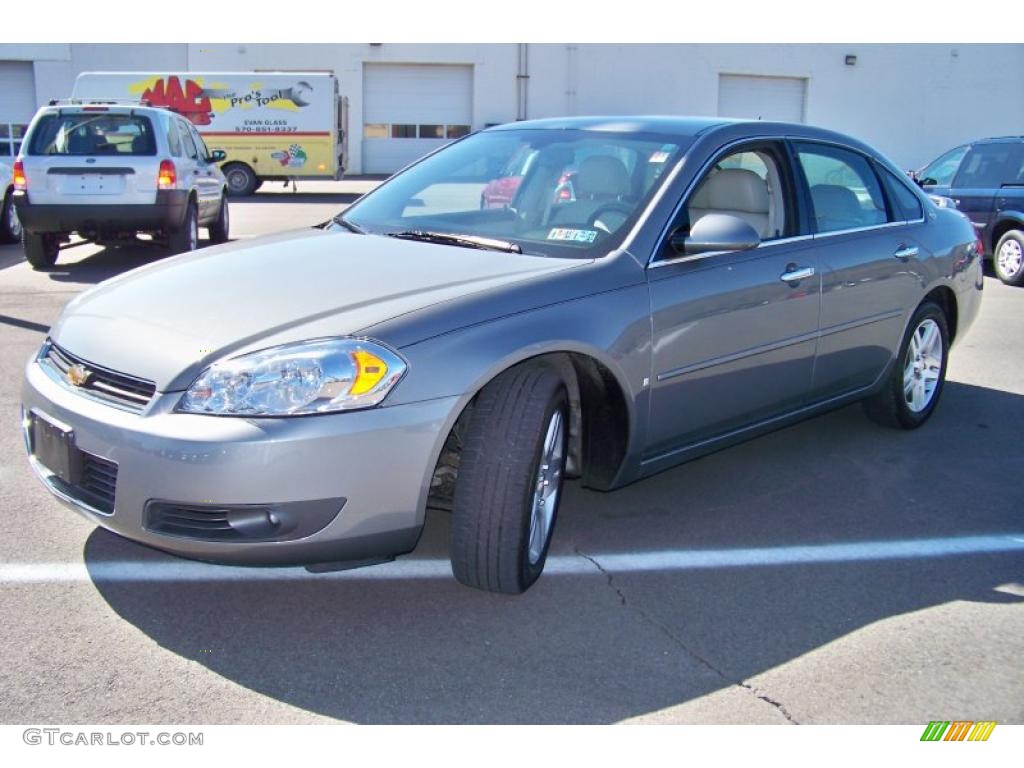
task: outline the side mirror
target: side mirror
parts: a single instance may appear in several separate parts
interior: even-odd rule
[[[211,151],[210,155],[207,159],[209,163],[217,163],[221,162],[226,159],[227,156],[226,151],[218,149]]]
[[[761,241],[759,236],[752,226],[741,218],[727,214],[705,214],[689,230],[679,229],[670,237],[670,243],[676,252],[686,255],[696,255],[715,252],[750,250],[757,247]]]

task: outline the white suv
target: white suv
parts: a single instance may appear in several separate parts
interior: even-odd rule
[[[0,159],[0,243],[13,243],[21,240],[21,228],[14,201],[13,175],[11,166]]]
[[[133,104],[73,101],[53,103],[39,110],[31,122],[13,170],[14,197],[23,232],[26,259],[36,270],[54,265],[62,243],[68,242],[73,231],[85,240],[101,244],[113,244],[135,239],[137,233],[146,233],[175,252],[194,250],[198,245],[198,226],[208,227],[211,241],[217,243],[228,240],[229,220],[225,177],[215,163],[224,159],[223,151],[210,152],[196,130],[188,121],[167,110]]]

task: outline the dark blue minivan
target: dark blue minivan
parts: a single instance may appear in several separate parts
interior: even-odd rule
[[[985,139],[951,149],[916,173],[918,182],[927,193],[952,199],[959,210],[970,218],[983,245],[986,258],[992,258],[994,272],[1003,282],[1012,285],[1024,285],[1024,136]]]

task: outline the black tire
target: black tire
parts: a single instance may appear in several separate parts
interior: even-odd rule
[[[995,274],[1003,283],[1013,286],[1020,286],[1024,283],[1024,234],[1021,230],[1010,230],[1002,235],[993,252],[993,269]],[[1013,250],[1001,259],[1004,249]]]
[[[943,310],[935,303],[925,302],[917,310],[909,323],[891,371],[881,390],[865,401],[865,409],[870,418],[882,425],[905,429],[915,429],[925,423],[937,406],[944,386],[949,350],[949,339],[947,319]],[[937,381],[929,398],[923,407],[915,409],[908,400],[904,385],[905,374],[915,362],[909,353],[912,339],[929,319],[938,327],[942,349]],[[919,379],[922,371],[912,374]]]
[[[55,264],[59,253],[59,239],[57,235],[50,233],[31,233],[23,230],[23,246],[26,259],[35,270],[50,268]]]
[[[229,241],[229,206],[226,193],[222,196],[217,220],[209,225],[208,229],[209,233],[210,241],[215,244],[223,243]]]
[[[168,249],[175,254],[188,252],[198,249],[198,216],[195,202],[190,200],[188,204],[183,222],[178,229],[169,233],[167,245]]]
[[[536,581],[544,567],[560,500],[568,433],[568,398],[561,377],[552,369],[542,364],[523,364],[501,374],[479,393],[464,439],[453,501],[450,542],[450,556],[454,575],[461,584],[488,591],[511,594],[522,593]],[[547,473],[554,494],[546,536],[537,535],[537,557],[530,557],[530,539],[535,491],[542,479],[539,475],[546,440],[550,436],[560,452]],[[555,414],[561,414],[560,440],[554,430]]]
[[[0,205],[0,243],[16,243],[21,240],[22,232],[22,228],[18,219],[17,212],[12,195],[8,192],[3,198],[2,205]]]
[[[222,169],[228,184],[228,194],[233,197],[243,197],[252,195],[256,189],[259,182],[253,170],[244,163],[235,162],[226,164]]]

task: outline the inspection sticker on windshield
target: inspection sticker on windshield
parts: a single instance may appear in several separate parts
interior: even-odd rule
[[[570,242],[590,243],[594,242],[598,234],[596,230],[571,229],[561,228],[555,228],[550,230],[547,236],[547,240],[572,241]]]

